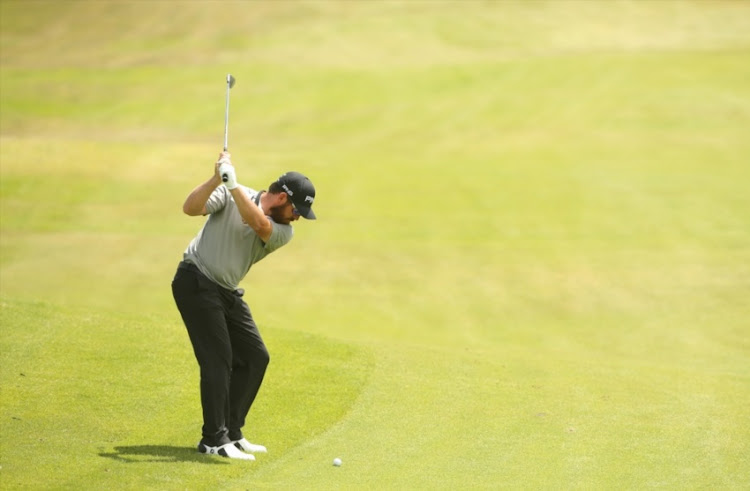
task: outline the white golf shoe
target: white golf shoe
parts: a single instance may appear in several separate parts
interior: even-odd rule
[[[241,460],[254,461],[255,457],[251,454],[240,451],[232,442],[221,446],[211,447],[213,446],[208,446],[201,442],[198,445],[198,451],[203,454],[212,455],[217,455],[228,458]]]
[[[236,448],[244,451],[250,454],[257,453],[267,453],[266,447],[261,445],[250,443],[247,439],[243,438],[233,442]]]

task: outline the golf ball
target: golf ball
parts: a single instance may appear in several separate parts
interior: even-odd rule
[[[343,461],[339,458],[334,458],[333,461],[333,465],[339,467],[337,466],[341,466],[342,462]]]

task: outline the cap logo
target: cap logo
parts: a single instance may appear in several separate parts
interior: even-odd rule
[[[282,187],[285,191],[285,192],[291,196],[295,195],[294,194],[294,192],[290,190],[286,184],[283,184]]]
[[[314,200],[314,197],[310,196],[306,196],[305,198],[305,202],[310,202],[308,203],[312,204]]]

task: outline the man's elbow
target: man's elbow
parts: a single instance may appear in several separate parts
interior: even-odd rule
[[[269,241],[272,231],[272,227],[270,223],[263,223],[256,227],[252,227],[258,237],[265,243]]]
[[[186,201],[183,205],[183,213],[189,216],[197,216],[203,214],[203,212],[202,208],[200,209],[196,209],[196,207],[190,203]]]

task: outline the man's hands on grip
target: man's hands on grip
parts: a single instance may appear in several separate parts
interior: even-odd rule
[[[219,157],[219,160],[216,162],[215,171],[223,184],[230,190],[234,189],[238,186],[235,169],[231,162],[230,157],[231,155],[227,152],[222,152]]]
[[[223,162],[219,168],[219,172],[223,182],[227,189],[232,190],[238,187],[238,184],[236,178],[235,170],[233,166],[230,162]]]

